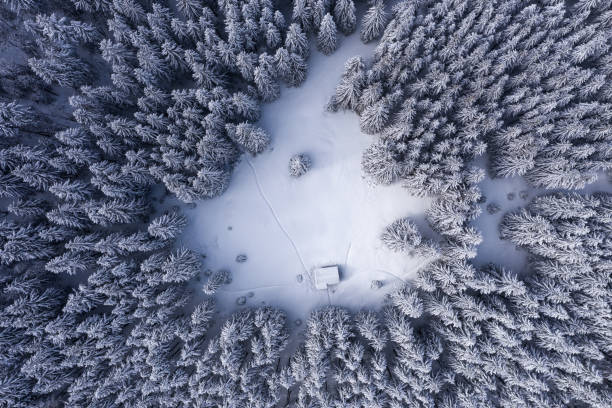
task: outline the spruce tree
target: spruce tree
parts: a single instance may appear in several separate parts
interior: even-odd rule
[[[339,29],[342,33],[346,35],[350,35],[355,29],[357,21],[355,11],[355,5],[353,0],[337,0],[334,5],[333,12],[334,19]]]
[[[367,43],[381,36],[384,29],[387,23],[387,15],[385,9],[384,0],[374,0],[371,6],[366,13],[363,19],[360,35],[362,42]]]
[[[336,25],[333,20],[331,14],[327,13],[323,18],[320,25],[319,32],[317,38],[317,47],[323,54],[328,55],[334,52],[338,45],[337,32]]]

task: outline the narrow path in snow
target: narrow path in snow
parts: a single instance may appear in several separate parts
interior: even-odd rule
[[[406,283],[406,281],[397,275],[388,271],[380,269],[376,269],[376,271],[388,274],[388,275],[392,276],[401,281],[404,283]]]
[[[307,268],[302,256],[297,246],[291,236],[285,228],[281,222],[275,210],[270,201],[267,197],[263,190],[256,170],[249,158],[245,156],[245,159],[253,174],[259,194],[266,204],[274,218],[277,224],[292,246],[303,267],[304,270],[308,276],[310,284],[314,284],[313,283],[312,277],[308,268]]]
[[[350,256],[350,254],[352,247],[352,241],[349,242],[349,243],[345,257],[345,259],[344,263],[345,267],[348,265],[348,261]]]

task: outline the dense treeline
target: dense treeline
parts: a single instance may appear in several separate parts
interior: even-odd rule
[[[444,0],[440,1],[407,1],[399,3],[370,64],[366,66],[360,56],[349,60],[330,107],[354,110],[359,113],[362,131],[369,133],[380,133],[381,137],[368,149],[363,160],[364,171],[384,184],[401,178],[414,193],[438,194],[459,184],[462,172],[473,157],[489,152],[493,172],[499,176],[522,175],[535,186],[549,188],[580,188],[596,179],[598,173],[610,169],[612,137],[610,123],[612,92],[610,62],[611,13],[609,1],[579,1],[571,6],[560,0],[465,1]]]
[[[295,0],[291,5],[270,0],[71,0],[4,0],[0,3],[1,33],[10,33],[0,84],[0,407],[233,407],[524,407],[610,406],[610,388],[612,197],[608,194],[580,195],[563,192],[536,197],[524,210],[505,215],[499,234],[531,254],[529,270],[512,272],[494,265],[478,269],[471,264],[483,236],[470,224],[480,214],[482,169],[470,168],[471,158],[488,153],[497,176],[523,175],[533,185],[548,188],[581,188],[612,167],[612,131],[610,127],[612,3],[603,1],[405,1],[392,8],[382,0],[369,0],[359,25],[354,0]],[[354,314],[333,306],[313,312],[306,325],[304,342],[289,356],[286,315],[271,308],[245,309],[224,322],[215,322],[214,292],[230,278],[220,270],[201,283],[208,300],[193,306],[190,283],[203,276],[201,256],[174,243],[188,221],[177,210],[154,214],[152,188],[161,185],[186,203],[223,193],[239,155],[265,152],[272,138],[256,125],[261,104],[279,98],[281,85],[298,86],[305,80],[311,41],[326,55],[342,45],[340,35],[358,31],[363,42],[381,40],[369,65],[357,56],[349,61],[329,108],[356,110],[364,132],[380,134],[363,157],[363,170],[381,184],[401,179],[412,192],[436,197],[425,217],[437,235],[435,241],[424,239],[410,219],[397,220],[380,235],[389,248],[429,259],[414,282],[393,293],[383,310]],[[300,156],[290,169],[297,176],[309,170],[309,158]]]

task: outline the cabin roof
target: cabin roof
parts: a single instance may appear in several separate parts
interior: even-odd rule
[[[339,283],[339,271],[337,265],[333,265],[316,268],[314,271],[314,284],[316,289],[325,290],[328,285],[333,285]]]

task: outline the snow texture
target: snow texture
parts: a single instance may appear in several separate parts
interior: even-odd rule
[[[272,136],[271,148],[254,158],[245,154],[237,166],[228,189],[221,197],[199,202],[195,210],[186,210],[190,225],[182,236],[184,244],[206,254],[206,267],[214,269],[229,269],[232,273],[232,283],[219,289],[217,293],[218,308],[226,313],[236,309],[236,298],[253,290],[256,296],[248,299],[247,305],[265,304],[280,307],[288,312],[290,318],[307,317],[308,312],[327,303],[345,306],[355,310],[380,306],[385,295],[399,282],[411,279],[425,261],[386,249],[379,238],[384,228],[396,219],[408,216],[422,216],[429,203],[429,199],[412,197],[399,184],[375,187],[362,178],[361,159],[364,150],[374,139],[359,130],[358,117],[353,113],[330,113],[324,111],[324,106],[338,81],[346,59],[355,55],[368,56],[374,47],[360,43],[358,36],[341,37],[342,45],[333,55],[325,57],[312,47],[307,79],[300,88],[283,88],[281,98],[273,103],[264,105],[262,119],[258,124]],[[339,264],[341,284],[327,292],[313,290],[312,269],[328,264]],[[295,153],[307,153],[313,160],[313,168],[298,180],[286,172],[288,161]],[[370,288],[372,280],[383,281],[384,287],[375,291]],[[248,261],[240,264],[235,262],[236,254],[248,254]],[[303,283],[298,282],[298,274],[304,275]]]

